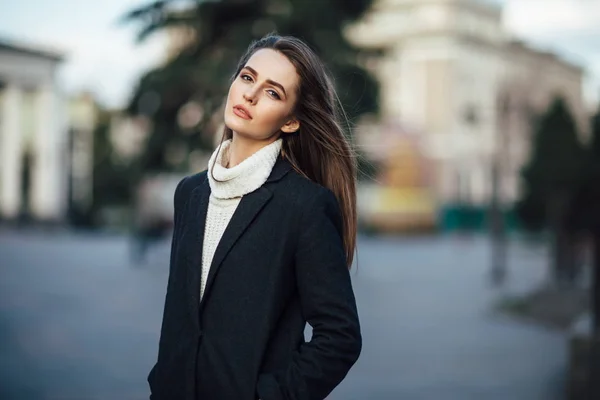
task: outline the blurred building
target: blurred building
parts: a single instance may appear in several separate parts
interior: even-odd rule
[[[389,50],[385,57],[367,64],[381,82],[381,110],[383,121],[396,121],[412,132],[419,132],[425,143],[424,150],[432,161],[433,187],[437,200],[443,204],[468,204],[485,207],[489,203],[492,192],[491,170],[495,159],[501,163],[500,196],[505,205],[511,203],[519,196],[519,170],[528,157],[532,116],[542,112],[556,95],[565,96],[582,132],[587,133],[587,115],[582,93],[583,69],[551,54],[534,50],[511,38],[502,25],[502,10],[499,6],[476,0],[376,0],[372,10],[357,24],[349,28],[347,33],[350,40],[363,48],[385,48]],[[380,144],[379,125],[366,123],[358,137],[361,147],[373,153],[386,149]]]
[[[61,220],[65,214],[67,181],[66,177],[67,115],[65,104],[59,93],[56,78],[56,72],[63,58],[60,53],[43,49],[20,45],[0,40],[0,218],[7,220],[26,218],[48,221]]]

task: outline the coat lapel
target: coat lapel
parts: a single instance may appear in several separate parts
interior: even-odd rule
[[[194,231],[198,232],[195,244],[196,249],[192,249],[194,256],[189,264],[189,275],[191,279],[188,284],[194,309],[194,315],[198,315],[210,294],[213,283],[220,267],[228,253],[247,228],[272,197],[272,192],[268,186],[284,177],[293,167],[287,160],[280,156],[277,160],[269,177],[263,186],[253,192],[243,196],[223,234],[216,248],[210,268],[202,300],[198,302],[200,287],[200,277],[201,271],[203,242],[210,190],[210,186],[207,178],[203,185],[196,189],[198,199],[196,203],[197,211],[195,221],[198,225]]]
[[[271,191],[263,186],[251,193],[243,196],[230,221],[225,230],[221,239],[218,244],[210,267],[206,285],[200,307],[201,308],[210,294],[211,288],[220,267],[225,257],[236,242],[261,210],[268,202],[272,195]]]
[[[187,287],[190,311],[193,321],[199,330],[198,315],[200,298],[200,289],[202,258],[202,252],[205,228],[205,222],[208,208],[209,198],[211,192],[207,177],[199,186],[194,189],[190,202],[190,215],[194,217],[188,222],[189,226],[188,231],[191,235],[190,241],[192,246],[186,250],[187,254]]]

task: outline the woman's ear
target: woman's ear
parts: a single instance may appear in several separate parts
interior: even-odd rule
[[[285,133],[292,133],[296,132],[300,128],[300,124],[298,120],[294,118],[285,123],[281,128],[281,131]]]

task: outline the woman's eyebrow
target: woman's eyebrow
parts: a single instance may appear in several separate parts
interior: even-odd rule
[[[286,92],[283,86],[277,82],[270,79],[266,79],[266,83],[267,82],[281,89],[283,93],[283,94],[287,96]],[[248,70],[256,76],[258,77],[259,75],[257,71],[256,70],[249,66],[245,66],[244,68]]]

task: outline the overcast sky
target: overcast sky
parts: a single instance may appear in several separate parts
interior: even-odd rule
[[[100,1],[68,0],[0,0],[0,37],[55,47],[64,51],[68,57],[59,74],[61,87],[69,93],[85,88],[91,89],[105,104],[116,107],[124,105],[139,75],[160,60],[163,55],[164,44],[158,37],[140,45],[135,44],[135,31],[132,26],[124,27],[117,24],[118,18],[133,7],[148,1],[140,0],[104,0]],[[600,94],[600,0],[480,0],[505,4],[505,24],[510,32],[539,48],[556,51],[560,55],[583,66],[588,72],[585,88],[588,101],[595,104]]]

